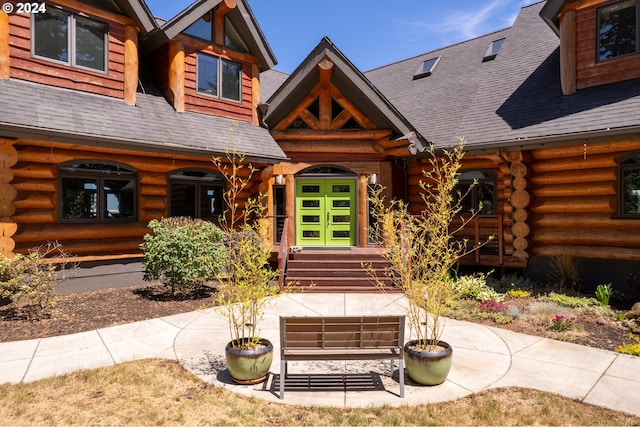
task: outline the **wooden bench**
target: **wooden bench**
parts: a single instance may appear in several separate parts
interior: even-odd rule
[[[284,399],[284,391],[287,374],[287,362],[292,361],[358,360],[378,360],[391,359],[391,374],[395,366],[395,360],[399,360],[399,372],[400,398],[404,397],[404,375],[403,352],[405,321],[405,316],[353,316],[351,317],[280,317],[280,335],[281,357],[280,380],[280,399]]]

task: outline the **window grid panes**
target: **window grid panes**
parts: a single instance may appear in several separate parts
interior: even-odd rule
[[[47,8],[46,13],[32,14],[32,55],[35,57],[55,61],[71,66],[96,71],[107,72],[107,38],[108,30],[107,25],[54,8]]]
[[[87,221],[91,222],[112,221],[134,221],[136,217],[137,177],[134,172],[118,166],[102,164],[84,163],[64,165],[60,168],[61,184],[61,199],[60,220],[65,221]]]
[[[197,92],[199,93],[237,102],[241,102],[242,64],[238,63],[200,52],[197,56]]]

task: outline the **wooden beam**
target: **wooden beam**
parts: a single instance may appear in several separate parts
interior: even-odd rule
[[[365,130],[353,129],[331,130],[324,130],[320,131],[304,129],[292,129],[288,130],[275,130],[271,131],[272,137],[278,141],[329,141],[333,140],[348,141],[368,140],[375,141],[382,139],[387,138],[391,135],[391,130],[385,129],[375,129]]]
[[[368,247],[368,231],[367,227],[368,223],[368,199],[367,195],[368,175],[358,175],[357,190],[357,233],[357,247]]]
[[[106,20],[110,21],[117,22],[123,25],[137,26],[134,20],[128,17],[91,6],[85,2],[82,2],[74,0],[55,0],[54,3],[63,7],[66,9],[73,9],[76,11],[80,12]]]
[[[252,64],[251,67],[252,73],[251,77],[252,95],[252,124],[258,126],[260,125],[258,111],[258,106],[260,102],[261,89],[260,80],[260,68],[258,64]]]
[[[124,28],[124,101],[129,105],[135,105],[139,77],[138,48],[138,28],[127,24]]]
[[[274,128],[274,130],[284,130],[288,128],[300,115],[302,111],[306,110],[315,100],[319,95],[319,89],[320,88],[316,87],[307,94],[303,100],[299,102],[297,106],[290,111]]]
[[[171,40],[169,43],[169,59],[170,63],[169,76],[169,98],[172,100],[174,108],[177,112],[185,112],[185,59],[184,44],[179,40]]]
[[[10,60],[9,37],[9,27],[8,14],[0,10],[0,79],[4,80],[9,79],[10,75]]]
[[[351,141],[347,142],[343,141],[302,141],[298,142],[292,141],[281,141],[279,144],[283,151],[288,154],[291,153],[320,153],[325,154],[330,153],[353,154],[362,154],[381,153],[373,147],[373,143],[369,141]]]
[[[561,86],[563,95],[570,95],[576,92],[577,82],[576,30],[576,10],[569,10],[561,14],[560,19],[560,58]]]
[[[331,85],[330,81],[334,65],[328,58],[324,58],[318,65],[320,95],[319,96],[319,117],[320,129],[325,130],[331,129],[332,115],[332,106]]]
[[[225,15],[230,11],[236,7],[236,0],[224,0],[216,7],[214,14],[214,44],[221,46],[225,46]]]
[[[363,128],[368,129],[375,129],[376,125],[363,113],[350,101],[333,85],[331,87],[331,91],[333,99],[340,105],[351,113],[353,117]]]

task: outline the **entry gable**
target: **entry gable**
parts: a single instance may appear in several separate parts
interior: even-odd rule
[[[325,149],[363,155],[370,154],[378,157],[410,155],[423,150],[427,143],[392,105],[335,46],[326,36],[268,101],[263,121],[272,131],[272,136],[279,141],[285,152],[298,151],[304,143],[305,152],[314,147],[320,152]],[[311,144],[312,140],[320,143]]]

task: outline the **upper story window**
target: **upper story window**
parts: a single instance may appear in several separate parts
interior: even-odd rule
[[[480,170],[470,170],[460,174],[458,178],[458,184],[456,189],[460,195],[464,196],[461,202],[462,212],[476,212],[483,215],[491,215],[496,213],[496,175],[491,172]]]
[[[630,54],[636,53],[638,45],[638,13],[637,0],[624,0],[602,7],[598,9],[598,37],[597,56],[599,61],[602,61]]]
[[[213,41],[215,32],[214,19],[214,14],[212,10],[204,15],[186,29],[184,31],[185,34],[211,42]],[[248,48],[233,25],[227,17],[225,17],[224,22],[224,42],[225,46],[240,52],[248,53]]]
[[[636,218],[640,218],[640,152],[636,152],[621,161],[619,165],[620,205],[619,209],[621,217]]]
[[[241,102],[242,64],[238,63],[201,52],[197,53],[197,92],[203,94],[234,101]]]
[[[170,185],[170,207],[169,216],[185,216],[193,218],[199,218],[217,222],[224,212],[223,195],[225,184],[224,178],[218,174],[206,171],[194,170],[184,170],[186,171],[176,172],[171,174],[169,179]]]
[[[45,13],[32,14],[32,55],[37,58],[50,60],[75,67],[107,73],[108,33],[108,28],[106,24],[102,23],[58,9],[48,6]]]
[[[136,220],[137,175],[134,171],[121,166],[109,164],[84,162],[70,162],[60,166],[59,172],[60,180],[60,206],[59,213],[61,221],[83,221],[91,222],[114,221],[132,221]]]

